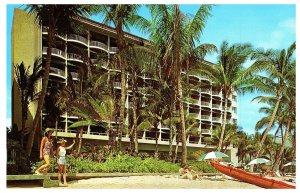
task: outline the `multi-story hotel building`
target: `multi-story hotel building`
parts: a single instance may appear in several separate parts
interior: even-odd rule
[[[78,20],[86,32],[86,36],[73,33],[62,35],[56,35],[55,44],[52,49],[52,58],[50,70],[48,87],[57,87],[61,84],[67,84],[68,72],[70,72],[74,81],[78,81],[78,76],[77,69],[84,61],[82,57],[72,51],[74,48],[78,49],[87,54],[91,61],[96,61],[97,55],[102,52],[109,58],[118,51],[116,45],[116,32],[113,28],[86,18],[81,17]],[[200,149],[207,151],[215,150],[215,146],[206,143],[202,138],[211,136],[212,132],[216,127],[221,126],[222,120],[224,102],[224,98],[221,92],[213,87],[210,80],[199,76],[190,76],[188,81],[196,83],[201,82],[211,86],[197,90],[193,90],[190,96],[198,102],[192,103],[186,103],[185,106],[188,112],[199,114],[196,118],[199,124],[195,127],[202,133],[196,136],[188,136],[187,145],[188,150],[194,151]],[[20,9],[15,9],[14,14],[12,32],[12,60],[13,64],[18,64],[23,61],[26,65],[31,65],[36,57],[41,57],[45,58],[47,47],[47,32],[46,27],[37,26],[34,22],[34,16]],[[76,130],[67,128],[73,122],[79,118],[65,113],[59,117],[59,121],[51,126],[57,129],[57,135],[66,138],[72,138],[76,137]],[[108,138],[105,128],[95,127],[90,126],[83,134],[83,140],[96,144],[103,145],[107,144]],[[12,74],[13,80],[13,119],[12,117],[13,124],[17,124],[20,129],[21,125],[21,116],[19,96],[15,80],[14,70]],[[151,131],[143,131],[139,136],[139,149],[143,151],[149,151],[154,150],[155,140]],[[227,115],[227,123],[237,123],[237,94],[235,91],[228,100]],[[159,147],[159,151],[168,151],[169,139],[169,128],[160,123],[159,129],[160,129],[158,141]],[[151,43],[148,40],[126,33],[126,37],[129,43],[143,45]],[[30,105],[27,125],[29,128],[37,108],[37,103],[33,101]],[[230,156],[232,161],[237,162],[236,153],[236,149],[230,146],[227,151]],[[127,94],[126,108],[130,108],[131,104],[130,99],[130,93]],[[41,126],[50,126],[44,124],[46,112],[43,110],[41,122]],[[125,134],[122,139],[125,144],[130,142],[129,136]],[[115,89],[120,89],[121,82],[116,81],[114,84]],[[144,76],[141,81],[148,81],[148,78]],[[39,91],[41,88],[41,80],[37,87]],[[176,145],[175,138],[172,145]],[[107,69],[107,64],[102,65]]]

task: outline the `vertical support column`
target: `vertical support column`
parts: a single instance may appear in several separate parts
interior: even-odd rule
[[[109,66],[110,62],[110,36],[108,36],[107,47],[108,54],[107,67]]]
[[[69,132],[68,131],[68,114],[66,111],[65,116],[65,133]]]
[[[65,83],[66,87],[68,84],[68,80],[67,82],[68,78],[68,66],[67,68],[68,64],[68,57],[67,42],[67,35],[65,35],[66,42],[64,43],[66,44],[65,51]],[[68,130],[68,114],[66,111],[65,116],[65,131],[67,134]]]
[[[144,130],[142,139],[145,140],[146,138],[146,130],[145,132]]]
[[[189,144],[189,141],[190,135],[188,135],[187,140],[187,144]]]
[[[159,134],[158,141],[161,141],[161,138],[162,131],[161,127],[162,129],[162,124],[160,122],[159,129]]]
[[[88,136],[90,133],[90,125],[88,125],[87,132]]]
[[[90,61],[90,30],[88,30],[88,38],[87,36],[88,42],[88,49],[87,47],[88,51],[87,49],[88,53],[88,58]]]

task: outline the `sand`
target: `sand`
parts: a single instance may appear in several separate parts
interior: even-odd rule
[[[86,179],[82,180],[70,181],[68,187],[58,187],[61,188],[66,188],[71,189],[75,188],[102,189],[126,188],[129,189],[175,189],[179,188],[186,189],[190,188],[209,189],[257,189],[261,187],[231,179],[226,178],[214,177],[204,177],[200,180],[179,179],[177,175],[166,175],[164,176],[142,176],[120,177],[98,178]]]

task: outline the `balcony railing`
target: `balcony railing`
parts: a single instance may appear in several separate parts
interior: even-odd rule
[[[97,41],[91,41],[90,44],[90,46],[95,47],[102,48],[106,50],[107,51],[108,50],[108,46],[105,44],[101,42]]]
[[[128,102],[128,108],[132,108],[133,106],[133,102]]]
[[[211,90],[209,89],[201,88],[201,92],[204,93],[211,93]]]
[[[116,53],[118,50],[118,48],[116,47],[110,47],[110,52],[112,52]]]
[[[220,95],[220,91],[218,91],[212,90],[212,95]]]
[[[64,58],[65,58],[65,52],[61,50],[56,48],[52,48],[51,51],[52,51],[52,55],[58,55]],[[47,47],[43,47],[43,54],[47,54]]]
[[[81,56],[77,54],[71,53],[68,54],[68,59],[77,60],[81,61],[82,63],[83,60]]]
[[[93,132],[88,133],[91,135],[107,136],[109,135],[107,133]],[[68,128],[67,133],[77,133],[77,130],[69,130]],[[57,132],[64,132],[65,134],[65,129],[57,129]],[[83,131],[83,134],[88,134],[87,131]]]
[[[204,106],[210,107],[208,106],[210,106],[210,102],[205,101],[201,101],[201,105]]]
[[[77,79],[78,81],[79,77],[79,74],[74,72],[71,72],[72,77],[73,79]]]
[[[69,36],[68,34],[68,40],[75,40],[81,42],[85,44],[88,44],[88,40],[85,38],[79,35],[74,34],[70,34]]]
[[[211,134],[211,133],[210,129],[201,129],[201,133],[206,134]]]
[[[118,87],[121,88],[121,82],[115,82],[113,83],[114,87]]]
[[[63,78],[65,75],[65,71],[63,70],[52,67],[50,67],[50,73],[51,73],[62,76]]]
[[[219,109],[220,107],[220,105],[218,104],[212,104],[212,108],[216,108]]]
[[[210,118],[210,116],[208,115],[201,115],[201,119],[209,120]]]
[[[219,117],[212,117],[212,121],[215,121],[220,122],[221,118]]]

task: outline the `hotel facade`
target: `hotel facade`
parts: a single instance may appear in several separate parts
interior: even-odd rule
[[[85,62],[82,56],[73,52],[74,48],[85,53],[92,62],[96,62],[98,54],[107,55],[107,59],[117,53],[116,36],[116,32],[113,28],[86,18],[81,17],[77,19],[86,32],[85,35],[73,33],[60,35],[56,35],[55,44],[52,49],[52,58],[50,70],[48,87],[57,88],[62,84],[67,84],[68,74],[71,74],[75,83],[79,81],[78,66]],[[222,124],[222,118],[224,111],[224,100],[223,93],[213,87],[211,81],[203,77],[194,75],[189,77],[189,82],[199,83],[203,83],[210,86],[201,89],[193,90],[189,97],[194,99],[195,103],[184,103],[188,112],[197,114],[198,125],[196,126],[201,135],[188,135],[187,142],[188,151],[195,151],[201,149],[205,151],[215,150],[215,146],[208,143],[203,140],[204,137],[211,137],[212,131]],[[45,58],[47,53],[47,33],[46,26],[41,27],[34,23],[34,16],[21,9],[15,9],[14,14],[12,30],[12,65],[23,63],[28,66],[34,63],[35,58]],[[57,136],[67,138],[76,138],[76,130],[68,128],[78,117],[64,113],[60,117],[52,126],[57,130]],[[108,135],[105,128],[91,126],[83,133],[83,141],[101,145],[106,145],[108,140]],[[12,96],[12,123],[21,128],[21,108],[20,97],[16,83],[14,70],[12,70],[13,85]],[[153,151],[155,147],[155,140],[150,130],[139,133],[139,147],[140,151]],[[237,93],[234,91],[228,100],[227,115],[227,123],[237,124]],[[169,147],[169,128],[160,123],[158,142],[160,152],[167,152]],[[149,44],[150,41],[125,32],[126,39],[131,43],[141,45]],[[28,119],[26,127],[30,127],[37,108],[37,101],[30,103],[29,108]],[[237,163],[237,159],[236,155],[237,149],[229,146],[226,153],[230,156],[231,161]],[[45,127],[49,127],[46,118],[47,113],[44,108],[42,114],[40,128]],[[131,95],[129,90],[127,94],[126,106],[127,110],[131,107]],[[129,144],[130,140],[128,134],[124,134],[122,140],[125,144]],[[121,86],[121,81],[114,81],[114,89],[120,90]],[[37,91],[41,90],[42,81],[41,79],[37,85]],[[103,64],[103,69],[107,69],[109,60]],[[150,79],[141,75],[141,81],[147,81]],[[181,142],[179,145],[179,151],[181,151]],[[173,144],[175,146],[176,142],[174,137]]]

